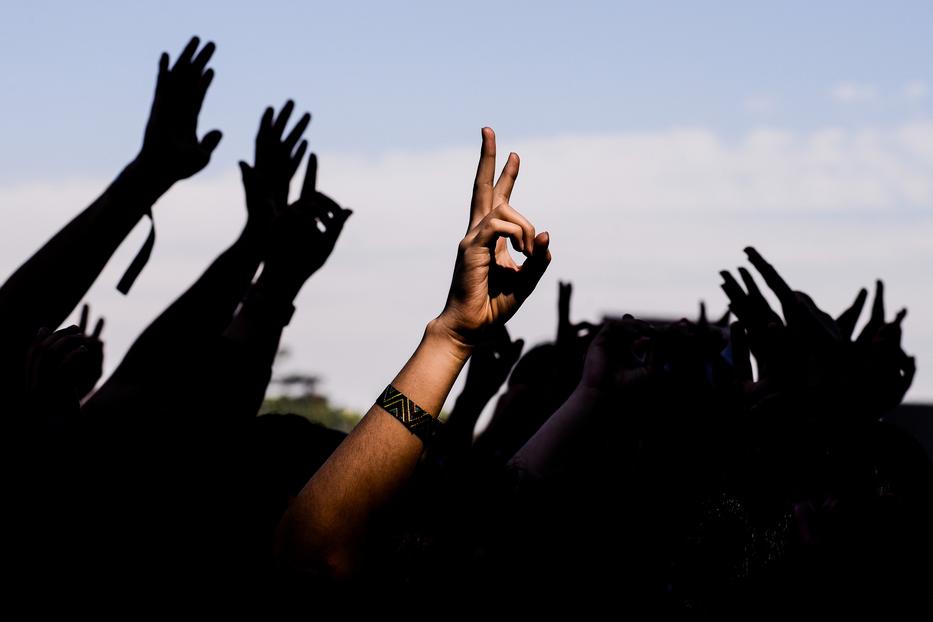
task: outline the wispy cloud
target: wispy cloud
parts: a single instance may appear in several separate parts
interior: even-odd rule
[[[931,86],[922,80],[912,80],[903,87],[902,92],[902,96],[907,100],[913,102],[924,100],[930,96],[931,92]]]
[[[830,93],[831,98],[837,102],[845,104],[852,104],[863,103],[875,100],[878,95],[878,90],[874,85],[847,81],[845,82],[840,82],[832,86]]]
[[[532,342],[553,336],[557,278],[575,280],[574,316],[594,318],[607,311],[694,313],[697,299],[705,298],[712,312],[724,306],[717,272],[742,261],[741,247],[753,242],[778,265],[795,287],[810,291],[828,310],[837,312],[877,276],[888,280],[889,308],[911,307],[904,334],[909,348],[921,361],[913,396],[933,399],[933,377],[924,361],[933,360],[933,327],[910,318],[933,317],[933,291],[929,286],[933,248],[933,122],[885,128],[827,129],[809,132],[759,129],[730,140],[703,127],[608,135],[572,135],[514,142],[500,132],[500,153],[514,150],[522,155],[522,169],[512,204],[553,237],[554,263],[533,298],[514,320],[512,333]],[[341,404],[365,409],[396,371],[420,336],[425,322],[441,311],[456,246],[464,230],[477,148],[471,145],[447,150],[389,154],[376,158],[321,154],[319,187],[355,210],[328,265],[305,286],[285,338],[292,352],[288,365],[325,375],[325,389]],[[178,186],[154,209],[159,237],[153,257],[128,299],[117,294],[113,287],[146,233],[142,226],[122,248],[88,297],[107,318],[108,367],[112,368],[140,330],[192,281],[236,235],[246,216],[237,172],[233,169],[201,176]],[[0,188],[4,227],[0,235],[0,264],[12,270],[110,180],[68,181],[50,178],[46,183]]]

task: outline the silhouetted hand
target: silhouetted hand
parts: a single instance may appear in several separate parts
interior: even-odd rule
[[[222,133],[217,130],[210,131],[200,140],[197,135],[198,117],[208,88],[214,76],[213,69],[204,70],[215,49],[215,45],[209,41],[196,56],[200,41],[193,37],[170,69],[168,53],[161,54],[155,95],[138,161],[153,177],[159,185],[166,189],[176,182],[194,175],[207,165],[214,150],[222,139]]]
[[[656,372],[652,351],[651,338],[657,333],[651,326],[626,314],[622,320],[607,320],[596,334],[589,346],[586,354],[580,386],[607,394],[615,394],[633,385],[648,379],[651,374]]]
[[[900,323],[907,311],[905,309],[891,325],[884,322],[883,285],[879,282],[871,320],[857,340],[852,343],[851,336],[868,293],[861,290],[852,306],[835,319],[820,309],[808,295],[791,289],[773,267],[752,247],[745,249],[748,258],[780,301],[784,315],[784,321],[770,308],[748,271],[739,269],[748,291],[744,292],[728,272],[721,273],[725,281],[723,288],[730,300],[730,305],[747,333],[750,348],[759,363],[759,380],[768,384],[771,391],[792,388],[829,390],[871,412],[896,406],[911,383],[915,362],[900,349]]]
[[[875,393],[878,397],[877,407],[883,410],[889,410],[899,405],[911,384],[916,371],[916,360],[904,352],[901,345],[902,331],[902,323],[907,314],[907,308],[900,309],[891,323],[886,322],[884,304],[884,283],[878,279],[870,318],[855,342],[861,364],[861,374],[863,381],[875,388]],[[868,293],[863,289],[850,310],[843,314],[855,314],[854,326]]]
[[[571,300],[573,287],[571,282],[559,281],[558,312],[558,326],[556,343],[560,346],[572,346],[582,339],[582,347],[585,351],[586,346],[595,335],[599,326],[585,321],[575,324],[570,319]]]
[[[102,375],[103,347],[100,336],[105,320],[99,319],[91,335],[86,334],[88,315],[88,305],[83,306],[80,325],[73,325],[52,333],[48,328],[41,328],[28,354],[26,383],[28,400],[34,407],[53,408],[58,411],[76,409],[81,399],[90,393]]]
[[[505,326],[494,326],[486,335],[487,339],[477,345],[471,357],[464,387],[464,393],[468,392],[476,399],[485,404],[496,394],[508,378],[509,374],[520,356],[525,342],[520,338],[513,342]]]
[[[713,323],[713,326],[724,330],[730,326],[729,322],[732,312],[727,308],[723,315]],[[707,316],[707,312],[705,302],[700,301],[699,306],[699,315],[697,323],[698,326],[705,327],[709,326],[709,321]]]
[[[267,108],[262,116],[255,143],[255,159],[252,167],[245,162],[239,162],[246,198],[248,213],[248,228],[265,232],[275,217],[287,207],[290,182],[304,156],[308,143],[300,139],[311,119],[310,113],[304,113],[286,137],[282,137],[295,103],[289,99],[275,119],[273,107]]]
[[[277,286],[283,287],[293,295],[297,293],[304,282],[325,263],[332,251],[346,221],[353,212],[349,209],[342,208],[330,198],[316,190],[317,158],[312,152],[309,158],[300,198],[279,213],[272,224],[269,248],[262,277],[265,282],[271,281]]]
[[[81,334],[85,336],[86,342],[82,345],[86,347],[90,356],[82,361],[75,374],[75,389],[78,396],[83,399],[93,390],[103,373],[103,343],[100,337],[106,321],[103,317],[99,318],[95,324],[93,332],[88,333],[89,305],[83,304],[78,327]]]
[[[468,232],[459,245],[451,286],[445,307],[438,318],[439,324],[450,336],[467,345],[475,345],[480,338],[482,329],[493,324],[503,324],[509,320],[534,289],[550,262],[548,232],[537,234],[532,224],[508,204],[519,169],[519,160],[516,154],[510,154],[498,181],[493,185],[496,155],[495,135],[490,128],[484,128],[481,155],[474,186]],[[506,246],[506,238],[511,239],[512,246],[528,258],[520,267],[514,262]]]

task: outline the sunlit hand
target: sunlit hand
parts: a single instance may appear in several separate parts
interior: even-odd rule
[[[204,70],[215,49],[215,45],[209,41],[196,56],[200,41],[194,36],[184,49],[173,66],[169,69],[169,55],[163,52],[159,62],[159,70],[154,99],[138,161],[155,180],[166,189],[174,183],[197,173],[207,165],[214,150],[221,140],[222,134],[219,130],[211,130],[200,140],[197,134],[198,117],[208,88],[214,76],[213,69]]]
[[[495,324],[503,324],[509,320],[534,289],[551,260],[548,232],[536,234],[534,226],[508,204],[519,170],[519,157],[515,154],[510,154],[498,181],[494,184],[496,153],[495,135],[490,127],[482,130],[482,149],[474,186],[467,234],[460,243],[447,302],[438,319],[439,325],[452,337],[468,346],[478,343],[482,329]],[[508,250],[506,239],[510,240],[513,248],[527,257],[521,266],[516,265]]]

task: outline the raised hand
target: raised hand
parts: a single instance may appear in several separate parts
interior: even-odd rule
[[[776,388],[796,388],[836,391],[838,396],[872,413],[897,406],[911,383],[915,369],[914,361],[900,347],[900,324],[906,314],[904,309],[891,324],[884,322],[883,284],[879,281],[871,318],[859,337],[853,343],[851,336],[867,297],[866,290],[860,291],[852,306],[835,319],[823,311],[804,293],[792,290],[774,268],[752,247],[745,249],[749,260],[779,299],[784,315],[784,320],[769,306],[749,273],[739,268],[748,292],[744,291],[728,272],[721,273],[724,279],[723,288],[730,300],[730,307],[739,319],[752,353],[759,362],[759,377]]]
[[[557,345],[562,346],[576,346],[579,340],[584,349],[589,342],[595,335],[599,326],[585,321],[574,324],[570,318],[571,300],[573,287],[571,282],[558,281],[558,316]]]
[[[167,53],[161,54],[155,94],[138,161],[157,184],[160,190],[166,189],[176,182],[194,175],[207,165],[214,150],[222,139],[222,133],[217,130],[210,131],[200,140],[197,134],[198,117],[208,88],[214,76],[213,70],[205,68],[215,50],[214,42],[209,42],[197,53],[200,43],[198,37],[193,37],[184,49],[173,66],[169,68],[169,57]]]
[[[89,304],[83,304],[78,327],[80,332],[87,340],[82,344],[88,351],[89,357],[85,358],[74,375],[76,392],[82,400],[93,390],[103,373],[103,342],[100,338],[105,324],[105,320],[102,316],[95,322],[94,330],[88,334]]]
[[[877,407],[883,409],[892,409],[900,403],[910,386],[916,371],[916,360],[904,352],[901,345],[902,331],[902,324],[907,314],[907,308],[900,309],[891,323],[886,322],[884,304],[884,283],[878,279],[870,318],[855,342],[861,364],[861,374],[865,381],[873,385],[878,401]],[[863,288],[853,307],[860,312],[868,293]],[[855,315],[857,321],[858,313],[852,310]]]
[[[344,225],[353,211],[341,207],[330,198],[316,190],[317,157],[312,153],[309,158],[301,194],[298,200],[280,212],[271,226],[271,239],[261,281],[284,289],[293,298],[305,281],[324,264],[333,250]]]
[[[464,393],[469,392],[485,403],[495,395],[508,378],[509,374],[520,356],[524,346],[524,340],[520,339],[512,341],[505,326],[497,326],[489,331],[487,340],[479,344],[475,349],[471,357],[464,388]]]
[[[294,101],[288,100],[276,118],[273,107],[267,108],[262,116],[255,143],[255,157],[253,167],[243,161],[239,162],[247,203],[249,228],[264,232],[273,219],[287,207],[290,183],[306,151],[308,143],[301,138],[311,119],[310,113],[304,113],[288,134],[283,137],[287,125],[294,108]]]
[[[450,290],[445,308],[438,318],[439,326],[462,343],[472,345],[479,340],[482,329],[494,324],[503,324],[511,318],[535,287],[551,260],[548,232],[537,234],[532,224],[508,204],[519,170],[519,158],[515,153],[510,154],[498,181],[494,184],[496,153],[495,135],[489,127],[482,131],[482,149],[474,186],[467,234],[460,243]],[[520,267],[514,262],[506,246],[507,237],[515,249],[527,258]]]
[[[33,407],[46,409],[51,407],[57,410],[76,410],[80,400],[89,394],[102,375],[103,347],[100,337],[104,324],[103,318],[98,320],[92,333],[87,334],[89,308],[84,304],[79,325],[73,325],[54,332],[46,328],[41,328],[27,356],[26,396]]]
[[[614,394],[633,384],[646,380],[650,374],[657,371],[649,355],[652,336],[656,334],[655,330],[645,322],[635,319],[630,315],[625,315],[622,320],[609,320],[605,322],[590,344],[586,354],[580,386],[607,394]]]

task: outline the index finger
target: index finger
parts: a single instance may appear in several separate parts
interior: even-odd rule
[[[473,229],[492,209],[494,188],[493,184],[495,171],[496,150],[495,135],[493,129],[485,126],[482,130],[482,141],[481,152],[474,184],[471,202],[471,212],[468,231]]]
[[[99,340],[101,334],[105,324],[105,319],[102,317],[98,319],[91,337],[96,340]]]
[[[302,200],[311,198],[316,193],[316,180],[318,164],[316,154],[312,153],[309,155],[300,197]]]
[[[78,326],[81,333],[86,333],[87,326],[89,313],[89,306],[86,302],[82,307],[80,318]]]
[[[771,290],[775,293],[785,310],[789,309],[795,306],[797,302],[794,292],[778,273],[771,264],[766,261],[753,247],[746,247],[745,252],[750,262],[757,270],[761,275]]]

